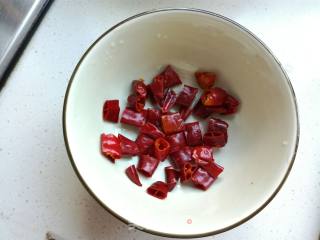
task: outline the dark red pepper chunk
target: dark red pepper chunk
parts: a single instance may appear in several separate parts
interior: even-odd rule
[[[134,80],[132,83],[132,87],[133,93],[143,99],[146,99],[147,98],[148,90],[147,92],[147,87],[144,83],[143,79],[138,79],[140,80]]]
[[[171,147],[170,151],[171,153],[175,152],[179,150],[183,147],[186,146],[186,142],[185,135],[183,132],[178,132],[180,133],[173,134],[169,136],[167,136],[167,139],[170,144]]]
[[[215,73],[211,72],[199,72],[201,71],[197,72],[196,71],[195,76],[197,81],[199,85],[202,89],[207,89],[211,88],[214,84],[217,76],[216,75]]]
[[[191,122],[193,123],[189,123],[185,124],[185,131],[187,143],[190,146],[195,146],[202,145],[202,135],[200,126],[199,122]]]
[[[216,163],[214,162],[212,162],[208,164],[202,166],[208,173],[211,177],[216,178],[223,172],[224,168]]]
[[[165,137],[164,133],[157,128],[154,124],[147,122],[149,123],[147,123],[140,128],[140,133],[142,133],[149,136],[154,139],[161,137]]]
[[[201,97],[202,104],[207,107],[213,107],[220,106],[224,104],[226,99],[228,95],[226,91],[223,89],[218,87],[214,87],[216,88],[209,89],[205,91]]]
[[[109,159],[114,163],[115,161],[115,159],[120,159],[121,155],[121,151],[120,142],[118,138],[115,135],[111,134],[101,134],[101,151],[103,155]]]
[[[150,108],[148,109],[147,110],[147,122],[149,122],[157,126],[161,125],[160,124],[161,113],[160,110],[156,109],[152,109]]]
[[[159,74],[159,75],[163,77],[164,81],[164,87],[167,88],[172,87],[178,85],[182,83],[179,76],[175,71],[169,64],[164,70],[164,71]]]
[[[212,148],[203,146],[198,146],[194,148],[192,153],[192,157],[197,164],[203,166],[201,165],[205,165],[214,161],[213,156]]]
[[[140,112],[136,112],[130,109],[127,108],[123,111],[122,116],[120,122],[123,123],[130,125],[136,126],[139,127],[143,126],[145,123],[146,122],[145,111]]]
[[[180,132],[184,130],[184,124],[182,119],[180,113],[173,113],[175,114],[162,115],[161,120],[162,128],[164,132],[168,135],[175,133]]]
[[[128,96],[127,101],[127,107],[137,112],[139,112],[143,111],[145,104],[145,98],[143,98],[137,95],[133,94],[132,94]]]
[[[177,99],[176,93],[172,90],[168,90],[164,98],[162,103],[162,107],[161,109],[163,113],[167,113],[175,104]]]
[[[196,187],[202,190],[207,190],[212,184],[215,180],[215,178],[211,177],[208,173],[208,172],[201,168],[198,168],[193,174],[191,179],[195,187]]]
[[[156,139],[154,145],[154,153],[156,158],[160,161],[164,161],[169,154],[170,152],[170,144],[167,140],[162,137],[160,137]]]
[[[219,130],[221,131],[212,132],[208,132],[204,134],[203,139],[203,143],[207,146],[216,147],[220,148],[225,146],[228,140],[228,135],[226,130]]]
[[[172,191],[176,185],[178,181],[180,176],[180,172],[175,169],[171,166],[167,166],[169,167],[165,167],[165,172],[166,182],[168,186],[169,191]]]
[[[227,131],[228,125],[229,127],[228,123],[220,119],[214,118],[210,118],[208,122],[207,132],[212,132],[223,131]]]
[[[140,154],[148,154],[152,152],[152,148],[154,143],[154,140],[146,135],[144,134],[139,134],[136,140],[135,141],[138,146]]]
[[[185,122],[188,117],[189,117],[193,110],[192,107],[185,107],[181,106],[179,109],[179,113],[181,114],[181,117]]]
[[[149,84],[149,87],[153,97],[157,104],[158,103],[160,105],[162,100],[164,97],[164,77],[160,75],[159,75],[154,78],[152,83]]]
[[[200,99],[196,105],[195,105],[193,109],[193,113],[197,116],[202,118],[206,118],[210,116],[214,111],[214,108],[212,107],[207,107],[203,105],[201,100]]]
[[[159,162],[159,160],[158,159],[153,157],[149,155],[140,155],[140,157],[138,163],[137,170],[142,174],[147,177],[151,177],[155,171],[158,166]]]
[[[133,156],[134,156],[138,155],[139,151],[138,145],[133,141],[120,134],[118,134],[118,138],[120,142],[121,151],[122,155]]]
[[[142,186],[141,182],[138,175],[137,171],[134,165],[132,165],[128,167],[125,171],[126,174],[130,180],[134,183],[139,186]]]
[[[103,118],[105,121],[109,121],[117,123],[118,122],[120,109],[119,104],[119,100],[106,100],[103,107]]]
[[[184,164],[181,169],[181,177],[180,179],[182,183],[191,180],[191,178],[193,174],[197,169],[197,166],[192,164],[188,162]]]
[[[228,95],[226,100],[224,104],[224,107],[225,111],[221,113],[224,115],[228,115],[236,113],[238,109],[239,104],[240,104],[239,100],[238,100],[232,96],[230,95]]]
[[[161,181],[155,181],[151,186],[147,188],[147,193],[152,196],[162,200],[163,198],[164,200],[167,196],[168,190],[169,192],[168,186],[167,184]]]
[[[176,101],[176,104],[186,107],[189,107],[192,103],[198,91],[198,89],[187,85],[184,85],[184,86],[181,92],[180,92]]]
[[[192,148],[188,146],[184,146],[186,147],[183,147],[179,150],[175,152],[173,152],[170,156],[173,162],[174,166],[175,166],[180,169],[182,169],[183,165],[188,162],[191,162],[192,160]]]

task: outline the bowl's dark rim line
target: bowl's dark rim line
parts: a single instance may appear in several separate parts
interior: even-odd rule
[[[75,69],[72,74],[66,90],[63,108],[63,133],[67,152],[73,168],[80,181],[91,195],[101,206],[118,219],[127,224],[132,224],[132,226],[137,226],[138,229],[148,233],[165,237],[178,238],[195,238],[204,237],[221,233],[236,227],[249,220],[267,206],[279,191],[287,178],[292,168],[296,156],[299,143],[300,131],[300,127],[298,109],[296,96],[293,87],[287,74],[279,61],[267,46],[256,36],[250,31],[236,22],[219,14],[200,9],[190,8],[166,8],[164,9],[157,9],[144,12],[134,15],[118,23],[105,32],[96,40],[95,40],[82,56]],[[213,231],[200,234],[189,234],[185,235],[181,234],[174,234],[156,231],[144,228],[131,222],[114,212],[99,199],[85,182],[77,168],[72,156],[68,140],[66,126],[66,111],[69,93],[71,88],[74,77],[83,60],[94,46],[104,37],[113,30],[125,23],[129,21],[145,15],[161,12],[165,12],[166,11],[184,11],[195,12],[209,15],[220,18],[234,25],[251,36],[261,44],[263,48],[265,48],[278,64],[281,70],[285,76],[293,98],[294,102],[296,116],[297,132],[294,151],[288,168],[283,178],[278,186],[271,196],[257,209],[249,215],[241,220],[233,224],[223,228]]]

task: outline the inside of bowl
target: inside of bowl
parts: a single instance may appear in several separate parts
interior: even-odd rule
[[[294,155],[297,134],[297,121],[294,97],[286,77],[278,63],[259,41],[243,29],[220,17],[199,12],[171,10],[144,15],[122,24],[105,35],[93,45],[82,60],[74,74],[66,105],[65,126],[70,151],[75,165],[82,178],[95,196],[112,211],[127,221],[143,228],[164,234],[183,235],[195,235],[218,231],[241,221],[256,211],[271,198],[284,178]],[[142,78],[148,83],[166,64],[171,64],[178,72],[186,84],[196,86],[193,76],[194,71],[201,69],[218,72],[217,85],[223,86],[241,101],[241,108],[237,114],[230,117],[221,117],[230,123],[228,145],[215,153],[215,160],[225,167],[225,171],[208,191],[203,191],[179,185],[165,200],[161,201],[146,194],[145,190],[152,182],[165,179],[161,168],[168,165],[165,161],[150,180],[142,177],[143,187],[138,187],[128,180],[124,172],[125,168],[137,162],[137,158],[118,160],[115,165],[102,156],[99,149],[100,133],[121,133],[135,140],[137,131],[133,128],[118,124],[107,123],[102,120],[102,107],[105,99],[119,99],[123,111],[132,80]]]

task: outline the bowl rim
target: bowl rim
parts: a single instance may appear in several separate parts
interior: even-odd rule
[[[77,64],[69,80],[64,99],[63,108],[62,120],[64,141],[69,159],[74,170],[81,183],[93,198],[106,210],[112,215],[126,224],[131,228],[140,230],[147,233],[164,237],[177,238],[196,238],[205,237],[218,234],[232,229],[244,223],[255,216],[267,206],[274,198],[281,189],[289,174],[293,166],[296,156],[298,148],[300,135],[300,124],[297,100],[293,87],[289,78],[281,63],[273,53],[266,45],[265,43],[249,30],[235,21],[220,14],[206,10],[194,8],[160,8],[142,12],[129,17],[112,26],[98,37],[88,48],[83,54]],[[171,11],[186,12],[193,12],[215,17],[219,18],[233,25],[246,33],[252,37],[268,52],[278,65],[284,75],[293,99],[295,115],[296,115],[296,128],[297,136],[296,134],[295,144],[291,159],[287,169],[281,181],[274,191],[263,204],[247,216],[240,220],[228,226],[216,230],[198,234],[175,234],[157,231],[145,228],[142,226],[137,225],[129,221],[125,218],[119,215],[111,209],[97,197],[87,184],[78,170],[75,162],[73,158],[69,144],[66,125],[66,111],[69,97],[69,93],[75,76],[82,62],[95,45],[110,32],[127,22],[143,16],[161,12],[173,12]]]

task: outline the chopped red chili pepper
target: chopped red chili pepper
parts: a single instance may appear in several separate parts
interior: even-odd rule
[[[140,154],[147,154],[152,152],[152,147],[154,143],[154,140],[146,135],[144,134],[139,134],[136,140],[134,141],[137,143],[139,150]]]
[[[185,134],[182,132],[178,132],[180,133],[173,134],[169,136],[167,136],[167,139],[170,144],[171,147],[170,150],[171,153],[175,152],[179,150],[183,147],[186,146]]]
[[[164,98],[162,103],[162,107],[161,109],[163,113],[167,113],[174,105],[176,102],[177,97],[175,92],[172,90],[168,90]]]
[[[147,87],[144,83],[143,79],[139,79],[141,80],[134,80],[132,83],[132,89],[134,94],[142,98],[142,99],[146,99],[147,98],[148,90],[147,92]]]
[[[197,164],[202,166],[214,161],[213,156],[212,148],[207,147],[203,146],[198,146],[194,148],[192,153],[192,157]]]
[[[202,166],[208,173],[211,177],[216,178],[223,172],[224,168],[216,163],[215,162],[211,162],[211,163]]]
[[[143,126],[145,123],[146,122],[145,111],[140,112],[135,112],[130,109],[127,108],[123,111],[122,116],[120,122],[123,123],[130,125],[136,126],[139,127]]]
[[[150,90],[155,101],[160,105],[161,102],[164,97],[164,77],[161,75],[159,75],[154,78],[152,83],[150,85],[149,83]]]
[[[168,186],[169,191],[172,191],[176,185],[178,181],[180,176],[180,172],[173,168],[172,166],[167,166],[169,167],[165,167],[165,170],[166,182]]]
[[[158,166],[159,162],[159,160],[158,159],[153,157],[149,155],[140,155],[140,157],[138,163],[137,170],[142,174],[147,177],[151,177],[155,171]]]
[[[164,200],[167,196],[168,190],[169,192],[168,186],[167,184],[161,181],[155,181],[151,186],[147,188],[147,193],[152,196],[162,200],[163,198]]]
[[[121,151],[122,155],[133,156],[137,155],[139,153],[139,149],[137,144],[133,141],[120,134],[118,134],[118,138],[120,142]]]
[[[180,113],[172,113],[174,114],[163,115],[161,118],[162,127],[163,131],[167,134],[171,134],[183,131],[184,130],[184,126],[183,121],[181,118]]]
[[[143,98],[137,95],[133,94],[132,94],[128,96],[127,101],[127,107],[137,112],[139,112],[143,111],[145,104],[145,98]]]
[[[132,165],[128,167],[125,171],[126,174],[130,180],[134,183],[139,186],[143,186],[142,185],[139,178],[137,171],[135,167],[135,165]]]
[[[237,99],[230,95],[228,95],[226,100],[224,104],[225,112],[224,112],[221,114],[228,115],[232,114],[238,111],[237,110],[237,109],[240,103]]]
[[[105,121],[118,122],[120,109],[119,104],[119,100],[106,100],[103,107],[103,118]]]
[[[179,110],[180,115],[181,113],[181,117],[185,122],[186,120],[190,115],[191,114],[193,109],[191,108],[193,107],[185,107],[181,106]]]
[[[226,131],[229,125],[228,124],[228,123],[220,119],[214,118],[210,118],[208,122],[207,132],[213,132],[222,131],[220,130],[224,131],[224,130]]]
[[[181,169],[181,179],[180,177],[181,182],[186,182],[190,180],[193,174],[197,169],[197,166],[194,165],[188,162],[184,164]]]
[[[140,128],[140,132],[144,134],[149,136],[154,139],[161,137],[165,137],[164,133],[157,128],[154,124],[148,122]]]
[[[187,85],[184,85],[184,86],[181,92],[180,92],[176,101],[176,104],[186,107],[189,107],[192,103],[198,91],[198,89]]]
[[[214,108],[212,107],[207,107],[203,105],[201,100],[200,99],[193,109],[193,113],[197,116],[202,118],[206,118],[210,116],[214,111]]]
[[[186,147],[183,147],[179,150],[175,152],[173,152],[170,156],[173,162],[174,166],[180,169],[182,169],[183,165],[188,162],[191,162],[192,160],[192,148],[188,146],[184,146]]]
[[[161,125],[160,124],[161,113],[160,110],[156,109],[152,109],[150,108],[148,109],[147,110],[147,122],[149,122],[157,126]]]
[[[228,140],[228,135],[226,130],[219,130],[221,131],[209,132],[205,133],[203,137],[203,141],[206,146],[216,147],[221,148],[219,147],[224,147]]]
[[[201,100],[204,106],[210,107],[214,107],[223,105],[228,95],[226,91],[224,89],[217,87],[210,89],[205,91],[201,97]]]
[[[115,161],[115,159],[119,159],[121,156],[121,151],[120,142],[118,138],[115,135],[111,134],[101,134],[101,151],[103,155],[109,159],[114,163]]]
[[[169,64],[164,70],[164,71],[160,73],[157,77],[160,76],[164,79],[164,87],[167,88],[172,87],[178,85],[182,83],[178,75]]]
[[[185,131],[187,143],[189,146],[193,146],[202,145],[202,135],[200,126],[199,122],[193,122],[191,123],[186,123],[185,126]]]
[[[154,153],[156,158],[161,161],[164,161],[169,154],[170,152],[170,143],[168,141],[161,137],[160,137],[156,139],[154,145]]]
[[[195,76],[199,85],[202,89],[206,89],[210,88],[214,85],[216,78],[217,77],[215,73],[209,72],[197,72],[196,71]]]
[[[202,190],[207,190],[212,184],[215,180],[215,178],[211,177],[208,173],[208,172],[201,168],[199,168],[193,173],[192,177],[192,181],[195,187],[196,187]]]

